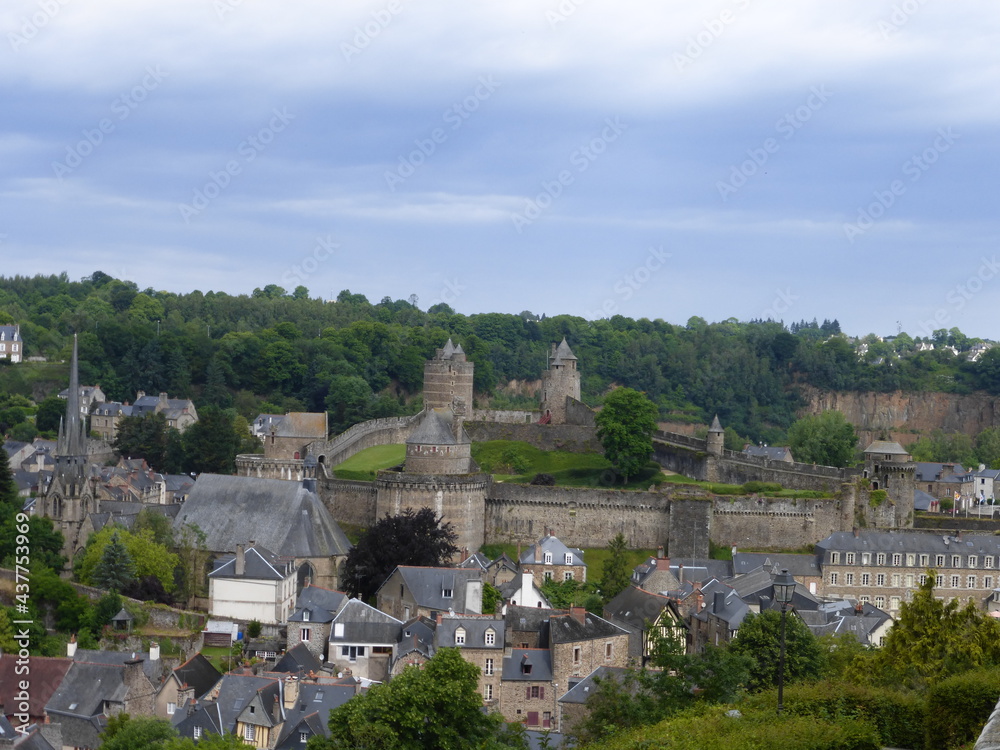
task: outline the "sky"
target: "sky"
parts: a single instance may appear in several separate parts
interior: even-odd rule
[[[376,301],[417,296],[421,310],[443,301],[460,313],[496,312],[686,320],[838,318],[846,333],[923,336],[955,325],[968,335],[1000,340],[997,184],[1000,150],[1000,5],[966,0],[781,1],[509,0],[502,2],[172,0],[166,3],[63,0],[6,0],[0,9],[0,274],[61,273],[77,280],[99,270],[147,289],[245,294],[271,283],[327,299],[345,288]]]

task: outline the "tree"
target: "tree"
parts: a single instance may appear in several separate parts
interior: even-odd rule
[[[619,532],[608,544],[609,556],[604,562],[602,579],[600,585],[600,592],[605,604],[629,586],[630,580],[630,569],[628,564],[627,543],[623,534]]]
[[[653,449],[652,434],[657,428],[658,409],[644,394],[629,388],[617,388],[605,398],[603,407],[596,417],[597,434],[605,450],[605,456],[626,483],[629,477],[638,473],[648,462]]]
[[[502,603],[503,599],[502,592],[495,586],[488,581],[484,581],[482,599],[482,610],[484,614],[492,614],[496,612],[496,608],[498,604]]]
[[[139,717],[133,718],[128,714],[118,714],[110,718],[106,728],[101,734],[102,741],[101,746],[102,750],[133,750],[137,748],[159,749],[163,747],[163,742],[177,737],[177,733],[167,720],[149,717]]]
[[[199,420],[187,428],[183,435],[187,470],[198,473],[232,474],[235,468],[235,458],[240,447],[240,440],[235,430],[232,417],[225,411],[212,406],[205,406],[199,413]]]
[[[50,396],[42,401],[38,406],[35,422],[38,430],[42,432],[57,431],[61,420],[65,417],[67,401],[56,396]]]
[[[108,525],[89,538],[83,553],[74,560],[74,572],[78,579],[85,583],[96,583],[94,575],[113,537],[117,537],[125,549],[134,566],[132,580],[141,579],[151,575],[157,578],[167,592],[171,592],[175,589],[174,572],[179,564],[178,556],[154,541],[152,532],[148,529],[133,533],[116,526]]]
[[[116,530],[102,550],[101,556],[90,577],[94,585],[116,593],[128,587],[135,579],[135,564],[124,545],[120,539]]]
[[[310,750],[422,750],[427,748],[482,749],[516,748],[528,750],[522,727],[509,727],[498,713],[484,713],[482,696],[478,691],[479,668],[465,660],[456,648],[442,648],[421,669],[411,665],[390,682],[373,687],[332,711],[329,717],[330,738],[312,738],[308,746]]]
[[[826,466],[845,467],[852,463],[858,439],[854,428],[839,411],[827,410],[818,415],[809,415],[798,420],[789,428],[788,435],[789,444],[796,460],[803,463],[813,463]]]
[[[365,532],[348,554],[345,562],[343,584],[347,593],[362,599],[370,599],[387,577],[398,565],[441,566],[459,552],[455,544],[457,535],[450,523],[445,523],[428,507],[415,512],[408,508],[402,514],[395,516],[386,515]]]
[[[120,457],[145,459],[150,466],[159,472],[164,470],[167,441],[167,417],[161,413],[148,413],[150,414],[123,417],[119,420],[117,432],[113,444],[116,452]]]
[[[766,610],[758,614],[749,613],[742,623],[735,639],[728,648],[734,653],[752,657],[755,661],[750,671],[748,686],[751,690],[760,690],[777,685],[780,644],[781,612],[774,610]],[[786,613],[786,652],[784,677],[786,682],[819,678],[823,665],[823,658],[818,642],[804,622],[793,613]]]

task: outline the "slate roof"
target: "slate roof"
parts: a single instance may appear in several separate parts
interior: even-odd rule
[[[561,364],[563,360],[577,360],[577,358],[569,346],[565,337],[556,348],[553,358],[553,364]]]
[[[702,591],[706,608],[699,613],[692,614],[692,617],[697,617],[702,620],[707,619],[708,614],[712,614],[726,622],[729,630],[737,630],[749,611],[749,607],[733,589],[717,580],[714,579],[702,585]],[[716,598],[715,593],[721,594],[721,598]]]
[[[446,612],[450,610],[460,613],[467,611],[466,592],[466,582],[473,580],[482,580],[482,572],[474,569],[408,566],[400,566],[396,568],[417,606],[436,611]],[[444,598],[443,590],[450,587],[453,594],[451,598]]]
[[[181,687],[187,685],[193,688],[195,697],[200,698],[218,683],[223,675],[214,667],[210,661],[199,652],[173,670],[172,675]]]
[[[31,656],[28,665],[31,671],[31,687],[28,712],[30,716],[39,717],[44,714],[45,706],[60,685],[73,662],[70,658],[62,657],[49,657]],[[17,657],[12,654],[2,654],[0,658],[0,703],[4,706],[6,711],[13,713],[13,708],[18,702],[14,698],[19,680],[15,672]]]
[[[276,748],[280,750],[286,748],[303,748],[299,740],[299,732],[305,731],[310,735],[328,736],[328,722],[329,712],[342,705],[357,694],[357,684],[336,684],[332,681],[320,680],[316,682],[299,681],[299,698],[293,706],[285,709],[285,723],[279,736]]]
[[[622,635],[627,635],[628,631],[600,617],[589,612],[584,612],[582,623],[572,614],[558,614],[550,617],[550,639],[553,644],[574,642],[605,638]]]
[[[724,429],[722,427],[717,414],[713,418],[713,420],[709,429],[709,432],[724,432]]]
[[[670,571],[680,580],[681,575],[680,566],[683,566],[683,581],[704,581],[713,578],[725,578],[734,575],[732,560],[716,560],[704,558],[671,558]]]
[[[283,580],[294,574],[294,565],[292,560],[288,558],[282,558],[260,545],[246,548],[244,553],[245,565],[244,573],[240,576],[236,571],[236,555],[226,555],[215,562],[216,568],[209,574],[209,578],[239,578],[259,580]]]
[[[266,430],[267,435],[273,433],[276,437],[295,438],[307,438],[315,440],[325,440],[327,436],[327,413],[290,412],[280,419],[272,421],[270,425]]]
[[[476,552],[461,562],[457,567],[461,568],[478,569],[485,572],[492,562],[488,558],[480,552]]]
[[[630,671],[628,668],[600,666],[584,678],[572,685],[572,687],[558,699],[558,703],[573,704],[584,704],[598,686],[594,679],[601,680],[615,679],[620,681],[623,676]]]
[[[174,522],[174,528],[179,529],[186,524],[196,524],[206,535],[206,549],[213,552],[231,552],[240,540],[253,540],[280,555],[299,558],[341,556],[350,550],[351,544],[315,493],[305,489],[301,483],[286,480],[201,474],[195,483]]]
[[[823,564],[829,561],[829,551],[882,552],[891,553],[895,552],[908,553],[1000,555],[1000,537],[992,535],[979,535],[963,534],[961,538],[930,531],[901,533],[889,532],[865,531],[856,536],[851,532],[836,532],[817,543],[818,553]]]
[[[181,737],[193,738],[194,727],[200,727],[203,734],[223,734],[227,732],[223,725],[222,712],[219,704],[214,701],[206,701],[192,700],[177,708],[171,720],[174,728]]]
[[[892,619],[890,615],[868,603],[857,605],[845,600],[821,604],[816,611],[795,611],[816,636],[827,635],[840,635],[846,633],[853,634],[860,644],[878,646],[872,642],[872,634],[885,623]]]
[[[511,656],[503,658],[501,678],[504,681],[512,681],[551,682],[553,678],[551,655],[549,649],[512,649]],[[527,664],[531,666],[530,672],[526,672],[524,668]]]
[[[893,441],[874,441],[865,449],[864,453],[898,455],[909,455],[907,451],[897,442]]]
[[[73,658],[75,662],[85,662],[93,664],[113,665],[120,666],[134,658],[143,658],[142,669],[154,687],[159,685],[162,674],[162,660],[150,661],[148,651],[140,652],[92,650],[78,648]]]
[[[292,674],[303,672],[307,674],[311,672],[317,672],[322,668],[322,664],[312,653],[305,644],[300,642],[286,652],[270,671],[276,673],[288,673]]]
[[[319,710],[315,710],[310,713],[300,717],[291,712],[282,729],[278,742],[275,746],[275,750],[294,750],[303,747],[300,737],[301,734],[305,734],[309,737],[318,736],[324,737],[328,735],[327,725],[329,710],[325,710],[327,717],[326,721],[321,715]]]
[[[446,616],[436,628],[435,643],[438,648],[455,647],[462,649],[491,649],[500,650],[504,649],[505,631],[505,620],[501,618],[495,618],[491,616],[458,616],[454,617]],[[458,644],[455,640],[455,633],[461,626],[465,631],[465,644]],[[494,630],[494,641],[492,645],[486,644],[485,635],[488,629]]]
[[[4,442],[3,447],[7,454],[8,459],[22,449],[26,447],[29,443],[9,439]]]
[[[534,632],[539,632],[539,643],[548,643],[550,625],[549,620],[552,615],[565,613],[567,611],[547,608],[536,608],[510,605],[506,608],[505,621],[510,629],[515,631]]]
[[[790,448],[786,446],[761,446],[747,445],[744,449],[744,453],[750,456],[761,457],[776,461],[792,461],[792,456]]]
[[[460,438],[456,440],[452,427],[452,411],[448,409],[433,409],[425,412],[419,424],[406,441],[410,445],[453,445],[469,443],[470,439],[463,426]]]
[[[289,622],[310,622],[327,623],[332,622],[337,611],[348,601],[349,597],[345,593],[311,585],[304,587],[297,597],[294,612],[288,619]],[[309,613],[308,620],[304,616],[305,611]]]
[[[127,692],[127,687],[124,681],[124,664],[100,664],[80,662],[74,662],[59,687],[53,694],[45,707],[47,713],[63,715],[86,719],[97,717],[104,713],[104,702],[124,703]]]
[[[133,411],[133,407],[119,402],[97,402],[92,405],[91,410],[91,415],[98,416],[132,416]]]
[[[392,644],[397,642],[403,623],[358,599],[352,599],[347,602],[334,619],[329,639],[330,644]],[[337,624],[344,624],[343,635],[337,635]]]
[[[683,620],[678,613],[675,601],[662,595],[643,590],[634,586],[629,586],[612,599],[604,608],[604,615],[624,623],[638,631],[644,630],[647,622],[653,622],[659,617],[665,608],[671,609],[679,622],[683,624]]]
[[[822,576],[815,554],[771,553],[757,553],[737,552],[733,557],[733,575],[738,576],[747,574],[763,567],[769,571],[778,572],[786,568],[792,575],[798,578],[807,577],[818,577]]]
[[[394,663],[411,653],[419,653],[429,658],[435,653],[435,642],[436,622],[426,617],[412,619],[403,624],[400,633],[399,640],[394,655]]]
[[[38,725],[32,725],[28,728],[26,733],[19,733],[4,715],[0,714],[0,740],[12,741],[13,745],[7,745],[18,750],[54,750],[53,746],[43,737]]]
[[[929,511],[933,503],[939,502],[937,498],[924,491],[915,488],[914,493],[914,510],[925,511]]]
[[[935,481],[960,484],[962,480],[962,476],[968,472],[959,463],[950,464],[927,462],[917,462],[915,476],[916,481],[925,482],[931,482]],[[940,477],[946,465],[952,466],[952,473],[945,477]]]
[[[238,717],[259,692],[277,684],[279,677],[263,677],[234,673],[224,675],[218,687],[218,696],[213,700],[218,707],[218,714],[221,720],[221,726],[224,732],[230,732],[234,729]]]
[[[586,567],[583,557],[584,553],[581,549],[570,548],[555,536],[548,533],[535,544],[528,547],[521,555],[519,559],[521,564],[544,565],[544,553],[548,552],[552,554],[552,565],[565,565],[565,555],[570,552],[573,556],[572,565]],[[540,551],[536,558],[536,548]]]
[[[773,601],[773,579],[781,570],[773,567],[765,568],[761,567],[745,575],[729,580],[728,583],[737,594],[748,604],[756,604],[762,610],[780,606]],[[814,609],[818,607],[819,601],[809,590],[801,580],[796,580],[791,606],[797,610]]]

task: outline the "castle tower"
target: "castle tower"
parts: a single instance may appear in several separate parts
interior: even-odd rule
[[[542,374],[542,392],[540,402],[540,408],[544,420],[552,424],[567,424],[567,398],[579,401],[581,396],[580,387],[580,374],[577,368],[577,359],[564,337],[559,345],[552,344],[548,360],[548,367]]]
[[[474,363],[467,361],[466,355],[461,346],[455,346],[450,337],[444,347],[437,350],[434,358],[425,362],[424,373],[424,408],[428,410],[439,409],[451,409],[454,401],[459,400],[470,410],[473,403],[473,389]]]
[[[869,494],[869,502],[865,504],[870,525],[877,528],[908,528],[913,526],[913,518],[916,465],[909,454],[899,443],[888,441],[874,441],[864,450],[864,467],[862,477],[869,480],[870,491],[885,491],[889,502],[881,502]]]
[[[707,436],[707,451],[710,455],[721,456],[724,449],[724,432],[717,414],[716,414],[710,427]]]
[[[74,334],[70,373],[70,382],[65,417],[61,420],[54,458],[53,476],[45,492],[42,504],[42,514],[54,519],[63,532],[66,541],[65,554],[71,560],[77,548],[82,546],[85,540],[79,539],[80,527],[88,514],[97,510],[93,492],[88,479],[88,460],[86,422],[81,418],[78,364],[78,340]]]

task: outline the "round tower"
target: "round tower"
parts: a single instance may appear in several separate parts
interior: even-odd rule
[[[724,449],[724,431],[717,415],[715,415],[707,435],[707,451],[710,455],[721,456]]]
[[[564,337],[559,345],[552,344],[548,360],[548,368],[542,372],[542,390],[540,402],[540,409],[545,421],[552,424],[565,424],[567,420],[567,398],[579,401],[581,396],[580,385],[580,374],[577,368],[577,359]]]
[[[454,400],[459,400],[470,409],[473,403],[473,389],[474,363],[468,361],[465,353],[460,345],[455,346],[450,337],[444,347],[436,351],[434,358],[426,361],[424,369],[424,389],[423,393],[425,409],[450,409]]]

